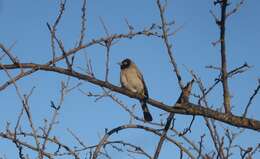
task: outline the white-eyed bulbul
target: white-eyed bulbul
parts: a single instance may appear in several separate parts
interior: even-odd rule
[[[124,59],[120,64],[121,71],[120,74],[120,80],[122,87],[123,87],[129,90],[142,96],[144,98],[140,100],[140,101],[144,116],[144,119],[147,121],[151,121],[153,120],[148,108],[146,104],[146,100],[149,98],[148,93],[148,91],[144,81],[143,77],[141,73],[134,62],[127,58],[128,59]]]

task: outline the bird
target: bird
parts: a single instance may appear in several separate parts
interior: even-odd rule
[[[139,70],[137,66],[131,59],[127,58],[119,62],[121,71],[120,72],[120,82],[122,87],[127,89],[132,92],[142,96],[144,98],[140,99],[140,101],[141,107],[143,111],[144,120],[147,121],[152,121],[153,119],[151,113],[150,113],[146,103],[148,98],[149,98],[148,91],[148,90],[144,81],[143,75],[142,74]]]

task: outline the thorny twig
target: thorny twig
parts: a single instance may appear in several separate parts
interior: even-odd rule
[[[230,78],[237,74],[242,73],[248,70],[251,67],[246,63],[234,69],[229,72],[228,73],[228,78]],[[201,100],[208,95],[219,82],[221,82],[221,78],[216,78],[214,84],[213,84],[207,89],[202,88],[205,90],[204,94],[200,97],[199,102],[199,104]],[[217,69],[217,70],[221,68],[219,68],[214,66],[206,66],[206,68]]]
[[[13,64],[17,64],[18,62],[16,58],[14,57],[10,51],[10,49],[5,48],[5,46],[4,45],[0,43],[0,47],[5,54],[6,54],[13,63]]]
[[[237,146],[240,150],[240,153],[241,159],[253,159],[253,155],[258,151],[260,151],[260,143],[258,143],[256,147],[255,145],[255,148],[251,147],[246,148],[246,149],[238,145],[235,145],[236,148]]]
[[[63,14],[64,14],[65,8],[66,0],[64,1],[60,1],[60,8],[59,13],[53,25],[51,27],[47,22],[47,25],[51,34],[51,42],[52,54],[53,66],[55,66],[55,62],[54,61],[56,57],[55,45],[54,41],[57,27],[60,21]]]
[[[110,93],[107,93],[107,95],[121,107],[126,111],[127,111],[132,118],[139,121],[144,122],[146,121],[142,120],[144,119],[137,116],[133,113],[133,111],[128,108],[127,107],[127,106],[114,95]],[[185,136],[184,137],[185,132],[178,132],[175,128],[171,127],[170,126],[170,130],[171,130],[176,134],[185,140],[186,142],[192,146],[192,148],[198,152],[199,152],[199,148],[189,139]],[[149,122],[149,124],[156,126],[164,126],[161,123]],[[192,124],[192,121],[189,127],[190,128]],[[188,130],[190,129],[186,129],[184,130]],[[132,123],[131,121],[130,123]]]
[[[179,85],[182,90],[184,87],[181,77],[180,72],[178,68],[177,64],[173,55],[172,48],[172,46],[169,41],[168,36],[167,30],[168,30],[166,23],[166,20],[164,16],[165,8],[166,7],[162,5],[160,1],[161,0],[157,0],[157,5],[159,9],[160,13],[161,22],[162,26],[163,36],[164,43],[167,49],[167,52],[169,56],[171,64],[173,65],[174,71],[178,80]]]
[[[50,134],[51,130],[52,130],[55,123],[56,123],[56,119],[58,115],[58,113],[64,100],[64,97],[66,93],[66,88],[67,90],[68,85],[65,85],[63,81],[61,83],[60,100],[58,106],[55,106],[53,102],[52,101],[52,106],[54,109],[53,115],[52,116],[51,121],[46,129],[44,129],[44,137],[45,137],[44,141],[42,145],[42,150],[45,150],[46,149],[47,141],[49,140],[47,140]]]
[[[87,147],[83,142],[73,131],[68,128],[67,130],[76,140],[84,149]]]
[[[180,132],[179,135],[179,136],[183,136],[189,132],[191,132],[191,128],[193,123],[195,119],[195,116],[193,116],[191,121],[187,129],[186,127],[183,131],[184,132]]]
[[[17,142],[18,145],[21,145],[26,147],[30,149],[39,153],[39,149],[36,147],[31,145],[26,142],[23,142],[14,138],[13,134],[7,133],[8,134],[0,132],[0,136],[4,138],[12,140],[13,142]],[[52,154],[42,151],[41,153],[45,156],[50,159],[52,159]]]
[[[127,149],[128,152],[133,153],[144,155],[146,157],[150,159],[152,159],[152,157],[140,147],[127,142],[121,141],[109,141],[106,143],[111,145],[111,146],[119,151],[122,151],[122,149],[115,146],[115,144],[119,144],[125,147],[127,146],[133,149],[134,150]]]
[[[15,43],[14,41],[12,45],[11,43],[11,45],[7,50],[7,47],[6,49],[4,45],[0,43],[0,47],[2,50],[3,52],[4,50],[7,51],[9,53],[12,59],[11,58],[12,63],[14,61],[18,62],[16,58],[17,57],[15,57],[11,54],[10,50],[12,50],[12,48],[16,45],[17,41],[15,41]],[[0,62],[5,56],[6,55],[7,55],[5,51],[4,54],[0,56]]]
[[[85,35],[86,27],[86,7],[87,3],[86,1],[88,0],[83,0],[83,3],[81,11],[82,11],[81,21],[81,25],[80,38],[78,47],[82,47],[81,46],[83,43]]]
[[[72,61],[70,62],[67,55],[65,54],[67,54],[63,45],[62,41],[57,38],[55,34],[53,34],[53,37],[56,41],[57,42],[60,49],[64,58],[65,58],[65,61],[67,65],[68,69],[72,70],[73,60],[74,60],[74,56],[72,57]],[[51,31],[51,27],[47,22],[48,29]]]
[[[219,146],[221,142],[220,139],[218,131],[217,131],[215,122],[211,119],[204,117],[204,120],[208,129],[209,129],[210,135],[215,147],[216,151],[220,151],[221,156],[225,156],[224,155],[223,149],[219,149]],[[201,101],[203,101],[203,104],[207,107],[208,107],[208,103],[206,99],[206,93],[207,93],[202,81],[201,80],[192,70],[189,70],[193,78],[194,79],[195,79],[198,84],[200,90],[202,94],[199,100],[198,99],[198,104],[201,104]],[[199,154],[202,155],[200,150]],[[199,146],[202,147],[202,146],[203,145]]]
[[[160,133],[155,129],[141,125],[129,124],[127,125],[123,125],[115,128],[107,132],[106,133],[102,139],[99,143],[94,152],[93,157],[92,159],[96,159],[98,156],[100,152],[102,147],[107,140],[112,134],[117,133],[122,130],[127,129],[141,129],[152,133],[156,135],[161,136],[162,134]],[[165,140],[166,139],[170,142],[176,145],[177,146],[191,158],[194,159],[196,158],[191,154],[189,150],[188,150],[184,147],[178,142],[177,143],[174,139],[167,137],[169,136],[165,136]]]
[[[254,98],[258,93],[260,89],[260,79],[258,79],[258,85],[256,89],[255,89],[253,94],[251,96],[246,106],[245,110],[243,114],[243,117],[246,117],[248,110]]]
[[[240,2],[236,4],[237,5],[233,8],[235,9],[233,9],[225,15],[227,16],[225,17],[229,17],[230,16],[239,10],[243,4],[245,0],[240,0]]]
[[[197,159],[199,159],[202,154],[203,142],[203,140],[205,136],[205,134],[204,134],[200,137],[199,146],[199,153]]]
[[[154,28],[149,27],[148,29],[144,29],[139,31],[123,34],[113,34],[107,37],[97,38],[99,39],[93,39],[79,47],[73,48],[69,50],[64,54],[49,61],[44,64],[45,65],[49,66],[52,65],[57,62],[75,54],[81,50],[82,50],[88,47],[99,44],[106,41],[110,39],[115,39],[113,40],[120,39],[132,39],[133,37],[142,36],[157,36],[157,34],[152,32]],[[34,67],[27,71],[19,74],[14,77],[13,78],[14,81],[16,81],[26,76],[30,75],[35,72],[39,70],[37,67]],[[2,85],[0,87],[0,91],[3,90],[13,83],[11,82],[13,81],[9,80]]]
[[[104,40],[104,44],[100,43],[100,44],[106,48],[106,53],[105,68],[105,81],[108,81],[109,69],[110,53],[110,49],[113,44],[112,41],[113,43],[113,38],[109,39],[108,38],[105,42]],[[100,20],[106,35],[107,36],[108,36],[109,38],[110,34],[107,27],[106,26],[104,21],[100,16]]]
[[[23,97],[18,86],[8,71],[8,70],[4,69],[6,68],[0,64],[0,65],[4,70],[7,75],[10,79],[10,81],[11,79],[16,90],[16,92],[18,96],[22,103],[23,109],[25,110],[31,129],[32,129],[33,135],[36,145],[39,156],[37,156],[41,159],[42,157],[42,152],[40,148],[40,143],[38,138],[37,137],[36,129],[35,129],[30,109],[28,102],[29,98],[30,95],[24,95]]]
[[[171,124],[173,119],[174,119],[174,117],[175,113],[170,113],[168,117],[163,131],[158,144],[154,155],[153,159],[157,159],[158,158],[164,141]],[[176,103],[182,104],[188,102],[189,102],[189,96],[191,92],[192,87],[194,80],[191,81],[184,87],[180,96]],[[194,115],[193,118],[193,119],[191,123],[192,124],[194,119]]]
[[[129,114],[132,118],[142,122],[146,122],[143,119],[135,115],[132,110],[128,109],[126,105],[116,97],[112,94],[111,93],[107,93],[108,96],[120,106],[129,113]],[[181,137],[188,143],[192,146],[192,148],[198,152],[199,150],[199,148],[189,139],[185,136],[184,137],[185,133],[185,132],[179,132],[175,129],[172,127],[170,127],[170,131],[171,130],[176,134]],[[157,126],[161,126],[163,125],[159,123],[149,122],[149,124]],[[188,132],[189,131],[191,126],[193,122],[192,121],[189,127],[189,129],[185,129],[186,132]],[[132,123],[131,121],[130,123]]]

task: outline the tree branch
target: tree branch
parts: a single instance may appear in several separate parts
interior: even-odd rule
[[[44,64],[46,65],[53,65],[57,62],[69,57],[70,56],[75,54],[79,51],[88,47],[107,41],[111,39],[127,39],[132,39],[133,37],[140,36],[157,36],[156,34],[152,32],[154,28],[150,27],[149,29],[144,29],[139,31],[126,33],[127,34],[113,34],[107,37],[97,38],[99,39],[93,39],[89,42],[80,46],[73,48],[69,50],[60,56],[53,59]],[[36,68],[32,68],[31,70],[24,72],[22,72],[18,75],[14,77],[13,78],[13,79],[8,81],[1,86],[0,87],[0,91],[5,89],[6,88],[11,84],[12,84],[12,81],[16,81],[37,71],[39,70]]]
[[[184,104],[177,104],[173,107],[165,104],[159,101],[150,98],[146,101],[153,106],[168,112],[171,112],[179,114],[190,115],[197,115],[210,118],[238,127],[250,129],[258,131],[260,131],[260,121],[248,118],[244,118],[242,117],[224,113],[216,111],[212,109],[203,107],[203,106],[195,104],[189,102]],[[88,75],[82,74],[73,70],[66,69],[59,67],[50,66],[45,64],[45,65],[30,63],[20,63],[20,65],[18,66],[13,64],[7,65],[0,65],[0,71],[4,68],[8,69],[29,68],[33,68],[38,70],[49,71],[58,73],[71,76],[82,80],[85,80],[95,85],[96,85],[107,88],[111,90],[125,95],[131,98],[139,99],[143,99],[142,98],[141,96],[136,94],[121,87],[116,86],[108,82],[107,82],[100,80]]]
[[[260,89],[260,78],[258,81],[258,85],[256,89],[255,88],[254,92],[250,98],[246,106],[245,110],[243,114],[243,117],[246,117],[249,107],[251,104],[254,98],[258,93]]]
[[[99,153],[100,153],[102,147],[107,140],[112,134],[117,133],[122,130],[127,129],[142,129],[146,131],[154,133],[156,135],[161,136],[162,134],[160,133],[155,129],[141,125],[127,124],[129,125],[122,125],[115,128],[107,132],[101,140],[96,148],[94,152],[93,157],[92,159],[96,159],[97,158]],[[179,143],[172,139],[167,136],[164,137],[168,140],[168,141],[173,143],[177,146],[188,155],[191,159],[195,159],[195,157],[184,147]]]
[[[228,0],[222,0],[221,5],[221,12],[220,29],[220,35],[221,53],[221,66],[222,82],[221,80],[223,87],[223,93],[224,103],[225,113],[231,113],[230,101],[230,97],[228,83],[227,63],[226,54],[225,36],[225,32],[226,14],[226,9],[228,4]]]
[[[171,112],[168,117],[163,131],[158,144],[155,152],[154,157],[153,159],[157,159],[158,158],[164,141],[171,124],[175,114],[172,112]],[[194,80],[193,80],[190,82],[184,87],[182,92],[179,98],[176,103],[181,104],[187,103],[189,101],[189,97],[192,87]]]
[[[164,15],[165,7],[164,5],[163,7],[160,1],[160,0],[157,0],[157,5],[159,9],[160,13],[161,22],[162,26],[163,36],[164,43],[167,49],[167,52],[170,59],[172,66],[173,64],[174,71],[178,80],[179,85],[182,90],[184,87],[183,82],[182,84],[182,80],[179,69],[178,68],[177,64],[173,55],[172,48],[172,46],[169,41],[168,36],[167,29],[168,31],[167,27],[166,22]]]

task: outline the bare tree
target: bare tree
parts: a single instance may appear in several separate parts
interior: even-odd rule
[[[20,159],[31,158],[69,158],[89,158],[93,159],[100,158],[116,158],[112,155],[116,151],[133,158],[137,157],[153,159],[159,158],[164,145],[170,144],[180,151],[178,155],[173,152],[168,152],[175,158],[225,159],[239,156],[243,159],[259,158],[260,142],[258,137],[253,145],[247,145],[239,144],[240,137],[245,136],[249,138],[252,133],[259,135],[260,127],[260,119],[247,117],[253,102],[258,95],[260,87],[260,79],[258,79],[255,89],[248,93],[249,97],[242,114],[236,115],[232,109],[231,91],[229,85],[232,77],[240,75],[250,69],[255,69],[246,63],[236,68],[229,70],[228,63],[226,36],[226,22],[244,5],[244,0],[239,0],[236,5],[227,0],[217,0],[212,3],[217,11],[209,10],[215,22],[219,33],[219,38],[212,45],[220,48],[220,66],[207,65],[207,69],[218,71],[219,75],[214,78],[212,85],[207,86],[198,74],[192,69],[181,70],[175,56],[177,54],[171,39],[182,27],[173,30],[175,23],[167,19],[166,14],[169,1],[160,0],[152,1],[157,7],[156,13],[158,13],[160,18],[157,23],[153,23],[138,30],[125,18],[127,33],[111,33],[103,17],[98,18],[105,32],[105,37],[90,39],[86,35],[88,28],[87,22],[88,18],[87,1],[82,0],[79,35],[74,47],[70,48],[64,45],[64,41],[59,35],[58,28],[62,28],[61,22],[65,17],[66,8],[70,6],[61,0],[58,13],[53,23],[47,22],[47,26],[50,36],[51,55],[49,61],[38,63],[32,59],[28,62],[21,60],[13,50],[14,46],[8,47],[0,42],[1,53],[0,58],[0,69],[2,78],[0,88],[1,93],[5,93],[9,87],[14,87],[18,100],[22,105],[14,123],[7,121],[5,126],[1,127],[0,139],[9,141],[15,146],[17,155]],[[169,59],[169,64],[173,71],[175,79],[181,93],[177,101],[173,104],[167,104],[153,98],[146,99],[149,105],[165,112],[160,118],[148,123],[135,113],[135,106],[130,106],[120,98],[124,96],[138,101],[144,97],[126,89],[110,81],[109,76],[111,72],[111,49],[121,41],[126,39],[133,42],[140,36],[147,40],[152,38],[161,40],[166,54]],[[59,125],[59,116],[62,112],[65,100],[72,91],[77,91],[82,97],[93,98],[97,101],[102,99],[106,101],[111,100],[123,110],[128,113],[130,120],[113,128],[106,128],[99,141],[94,144],[89,144],[81,137],[86,134],[78,134],[72,129],[68,128],[66,133],[70,134],[74,142],[67,143],[62,140],[55,128]],[[34,91],[37,86],[33,86],[27,94],[22,91],[19,81],[33,75],[37,76],[36,72],[48,72],[65,76],[67,80],[61,80],[60,84],[59,101],[51,101],[48,110],[52,112],[49,118],[42,117],[43,124],[35,121],[35,106],[29,102],[33,97]],[[148,152],[146,148],[118,135],[131,130],[137,131],[142,130],[146,134],[155,135],[156,144],[152,145],[153,150]],[[99,78],[93,68],[93,60],[86,55],[86,49],[92,46],[100,47],[105,49],[104,79]],[[175,120],[176,114],[191,117],[191,121],[182,131],[174,125],[181,121]],[[223,106],[211,105],[208,96],[219,91],[223,91],[218,96],[223,98]],[[85,91],[84,83],[94,84],[95,89],[101,89],[100,94],[95,91]],[[193,134],[194,129],[193,124],[199,122],[202,130],[196,139]],[[185,71],[189,73],[191,78],[186,80],[182,74]],[[81,67],[79,59],[85,59],[84,68]],[[110,136],[120,136],[115,139]],[[4,154],[1,158],[6,158]],[[219,84],[223,87],[218,88]]]

